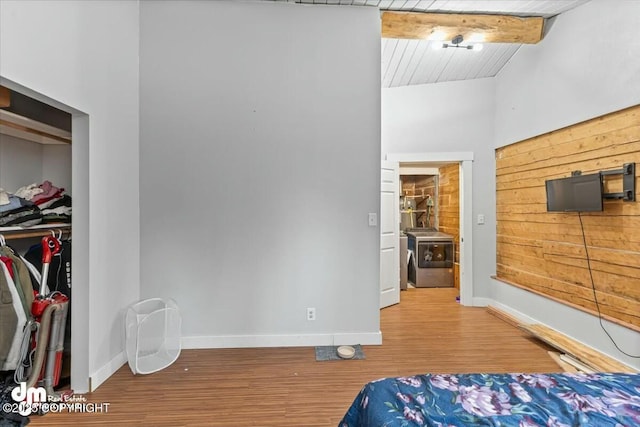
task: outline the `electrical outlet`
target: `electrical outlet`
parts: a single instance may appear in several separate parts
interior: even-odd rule
[[[307,320],[310,321],[314,321],[316,318],[316,309],[314,308],[307,308]]]

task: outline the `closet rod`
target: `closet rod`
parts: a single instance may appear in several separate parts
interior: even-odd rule
[[[71,224],[51,224],[45,228],[29,229],[16,229],[13,227],[6,227],[7,229],[0,228],[0,233],[6,241],[26,238],[41,237],[50,235],[51,231],[57,232],[58,230],[62,231],[63,236],[66,235],[67,237],[71,235]]]

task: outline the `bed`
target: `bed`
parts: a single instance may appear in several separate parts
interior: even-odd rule
[[[340,423],[338,427],[425,426],[441,427],[462,426],[513,426],[517,427],[550,426],[559,427],[590,426],[605,427],[640,426],[640,374],[578,374],[564,373],[560,374],[466,374],[452,375],[436,374],[382,379],[368,383],[360,392]]]

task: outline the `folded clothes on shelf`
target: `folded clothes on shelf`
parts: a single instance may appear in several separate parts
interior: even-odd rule
[[[42,214],[40,209],[35,204],[30,206],[23,206],[0,214],[0,226],[26,225],[23,223],[30,223],[27,225],[34,225],[40,223],[42,219]]]
[[[42,184],[31,184],[20,188],[13,194],[0,189],[0,227],[16,226],[27,227],[42,223],[71,223],[72,200],[69,195],[64,194],[64,188],[57,187],[46,179]]]
[[[2,206],[10,203],[9,196],[10,194],[7,192],[2,188],[0,188],[0,207]]]
[[[45,191],[39,187],[38,184],[34,183],[20,188],[13,194],[19,197],[23,198],[27,200],[30,200],[37,195]]]
[[[27,206],[35,206],[34,203],[14,195],[8,194],[8,203],[0,205],[0,215],[6,212],[10,212],[17,209]]]
[[[41,210],[50,209],[54,209],[62,206],[67,207],[72,207],[71,201],[71,197],[65,194],[61,196],[38,204]]]

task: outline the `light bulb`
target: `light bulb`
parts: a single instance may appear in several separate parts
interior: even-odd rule
[[[477,43],[473,45],[472,50],[477,51],[481,51],[483,49],[483,45],[479,43]]]
[[[439,50],[444,48],[446,46],[440,41],[435,41],[437,42],[432,42],[431,46],[433,50]]]

